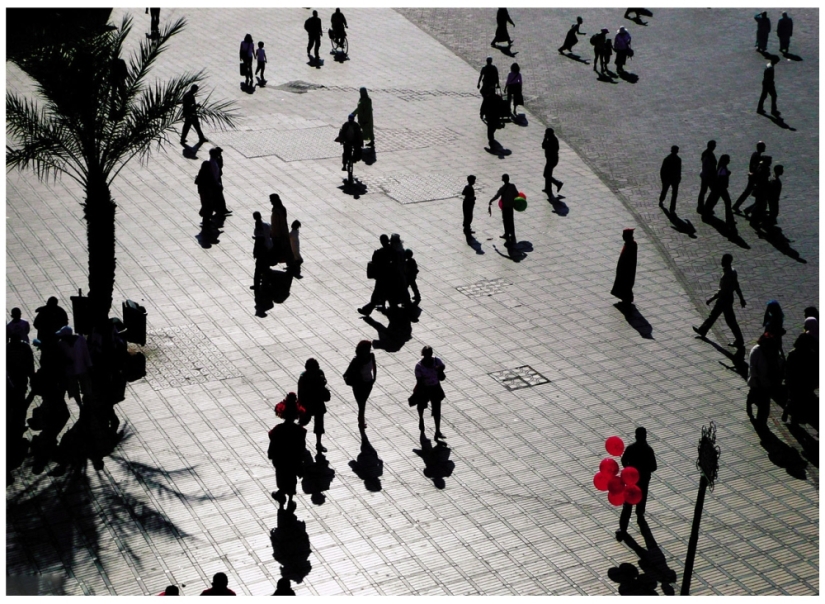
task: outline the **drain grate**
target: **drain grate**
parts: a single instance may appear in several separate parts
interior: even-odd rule
[[[495,294],[502,293],[505,286],[512,285],[501,278],[491,280],[484,280],[473,284],[462,286],[458,286],[456,289],[460,292],[470,297],[487,296],[491,296]]]
[[[522,366],[514,369],[508,369],[488,374],[496,381],[506,387],[510,392],[518,389],[527,388],[551,382],[529,366]]]

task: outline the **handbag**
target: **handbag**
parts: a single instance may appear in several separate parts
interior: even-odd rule
[[[240,65],[240,75],[242,76],[246,76],[246,67],[244,62],[241,62]]]
[[[366,271],[368,280],[369,279],[376,279],[374,266],[372,261],[367,262],[367,271]]]
[[[446,367],[442,366],[438,368],[438,379],[440,383],[446,379],[445,368]]]
[[[626,53],[628,58],[632,58],[634,56],[634,52],[632,48],[628,46],[626,50]]]
[[[419,383],[417,382],[410,397],[408,399],[409,406],[413,407],[419,404],[422,400],[426,401],[426,395],[424,387]]]

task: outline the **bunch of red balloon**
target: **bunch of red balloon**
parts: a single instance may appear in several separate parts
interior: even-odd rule
[[[637,469],[629,466],[622,469],[621,472],[617,461],[609,457],[602,460],[599,467],[599,472],[594,476],[593,483],[598,490],[608,492],[608,501],[615,506],[619,506],[625,503],[632,505],[639,503],[642,498],[641,488],[637,484],[640,477]],[[624,444],[620,437],[612,436],[606,439],[605,446],[607,452],[614,456],[620,456],[624,450]]]

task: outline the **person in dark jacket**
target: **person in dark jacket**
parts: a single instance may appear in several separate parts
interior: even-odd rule
[[[310,419],[314,418],[314,432],[316,436],[316,450],[323,453],[328,451],[321,443],[322,436],[325,432],[324,421],[324,416],[327,411],[326,402],[330,401],[331,397],[324,373],[320,368],[317,360],[313,358],[308,358],[305,364],[305,370],[298,379],[298,401],[308,411],[300,425],[307,425]]]
[[[753,204],[742,211],[747,217],[748,215],[752,223],[758,225],[764,218],[767,210],[770,193],[770,177],[772,160],[772,156],[763,155],[757,167],[755,175],[754,194],[755,200]]]
[[[591,36],[590,42],[594,49],[593,71],[598,73],[602,54],[604,48],[606,37],[609,32],[608,28],[602,28],[599,33],[597,33]],[[602,73],[604,72],[604,68],[602,66]]]
[[[679,184],[681,180],[681,160],[678,155],[679,147],[675,145],[671,147],[671,152],[663,161],[660,170],[660,176],[662,184],[662,189],[659,200],[659,206],[662,207],[669,188],[671,190],[671,198],[669,210],[671,214],[675,213]]]
[[[701,157],[702,168],[700,173],[701,183],[697,204],[697,213],[703,213],[704,209],[705,195],[711,187],[717,171],[717,160],[714,151],[716,147],[716,140],[710,140],[707,144],[706,150],[703,151]]]
[[[228,588],[228,578],[226,574],[222,572],[218,572],[213,577],[211,588],[203,591],[200,595],[203,596],[236,596],[237,594],[232,590]]]
[[[493,201],[500,198],[502,203],[502,216],[504,231],[504,235],[501,237],[505,239],[505,247],[510,247],[516,244],[516,240],[514,224],[514,201],[518,194],[518,188],[512,183],[510,183],[508,174],[503,174],[502,177],[503,184],[490,201],[488,205],[488,214],[491,215],[491,209]]]
[[[769,94],[771,98],[771,114],[778,117],[780,114],[776,103],[777,95],[775,85],[775,72],[774,67],[779,61],[778,57],[773,56],[763,72],[762,90],[758,104],[757,113],[764,114],[764,102]]]
[[[270,443],[268,450],[268,455],[275,469],[277,490],[271,494],[274,499],[279,502],[279,507],[283,508],[285,504],[292,507],[297,488],[297,478],[303,475],[302,468],[303,456],[305,449],[306,429],[294,422],[305,414],[306,410],[298,403],[298,399],[295,393],[289,392],[283,402],[275,406],[275,413],[284,420],[282,424],[275,426],[268,434]]]
[[[498,95],[491,92],[485,96],[480,108],[480,119],[487,125],[487,136],[490,149],[496,148],[499,144],[495,138],[495,131],[504,127],[504,121],[505,101]]]
[[[774,177],[769,180],[768,187],[768,195],[767,199],[768,207],[767,223],[771,224],[776,224],[779,210],[779,200],[781,196],[782,184],[780,177],[784,174],[784,167],[780,164],[773,167]]]
[[[382,234],[380,238],[381,247],[373,252],[371,263],[371,268],[375,282],[374,288],[370,302],[362,307],[357,309],[359,313],[368,316],[376,306],[384,306],[389,296],[388,287],[388,281],[390,277],[392,254],[388,235]]]
[[[622,306],[629,307],[632,303],[634,298],[632,289],[634,285],[637,265],[637,244],[633,238],[634,229],[629,228],[623,230],[622,236],[625,243],[621,251],[616,270],[616,275],[611,293],[611,295],[620,298]]]
[[[199,88],[195,83],[182,97],[182,111],[184,118],[184,123],[181,135],[181,144],[185,144],[187,136],[191,127],[194,127],[199,139],[200,144],[208,141],[201,129],[197,113],[197,104],[195,99],[195,95]]]
[[[555,134],[553,128],[546,128],[545,135],[542,144],[546,160],[546,165],[544,171],[545,186],[544,190],[548,195],[552,197],[552,186],[554,183],[557,187],[557,192],[559,192],[563,185],[562,181],[558,180],[553,177],[553,172],[559,161],[559,142]]]
[[[621,458],[622,467],[635,467],[639,474],[638,485],[642,492],[642,499],[636,506],[636,516],[639,523],[643,522],[651,477],[653,472],[657,471],[657,464],[654,452],[647,442],[647,433],[645,427],[638,427],[635,431],[636,442],[628,446]],[[620,518],[620,527],[616,534],[616,539],[621,542],[627,537],[627,530],[633,506],[625,502]]]
[[[779,48],[780,52],[787,54],[789,50],[790,39],[793,33],[793,20],[788,16],[787,12],[783,12],[782,17],[778,20],[776,32],[779,39]]]
[[[348,26],[346,19],[340,8],[336,8],[335,12],[331,16],[330,20],[334,38],[342,42],[346,37],[346,30]]]
[[[374,354],[371,350],[371,340],[361,340],[356,347],[355,354],[343,376],[346,384],[351,387],[358,407],[358,423],[359,429],[366,429],[365,414],[365,406],[377,377],[377,366]]]
[[[495,92],[495,89],[500,87],[500,82],[497,67],[493,65],[493,58],[488,56],[485,65],[481,68],[477,84],[477,88],[485,98],[489,95]]]
[[[497,28],[495,33],[495,37],[491,43],[491,47],[496,47],[496,44],[500,42],[507,42],[508,46],[508,50],[512,45],[513,41],[509,36],[507,28],[508,23],[515,26],[509,15],[507,8],[498,8],[496,16]]]
[[[613,42],[613,49],[616,55],[615,62],[618,73],[624,73],[624,66],[628,57],[631,56],[631,36],[623,25],[615,35]]]
[[[311,52],[314,46],[314,51],[316,67],[320,68],[320,63],[319,50],[323,29],[321,20],[316,9],[312,11],[312,16],[305,21],[304,28],[308,35],[307,57],[312,61],[312,57]]]
[[[756,146],[756,151],[751,156],[749,162],[749,169],[747,185],[745,189],[733,205],[732,209],[734,212],[738,212],[740,207],[752,192],[755,185],[755,174],[761,158],[766,149],[766,145],[763,141],[759,141]]]
[[[770,20],[766,12],[755,14],[754,18],[757,23],[756,44],[755,44],[757,51],[766,52],[771,26]]]
[[[706,217],[713,215],[713,210],[719,198],[723,199],[725,206],[725,218],[726,226],[729,231],[735,231],[736,227],[731,205],[731,200],[728,192],[729,180],[731,172],[728,168],[730,160],[729,155],[725,154],[719,158],[716,176],[713,183],[710,195],[705,203],[703,216]]]
[[[562,46],[557,49],[560,54],[564,54],[564,51],[572,51],[572,49],[578,42],[578,36],[587,34],[579,30],[584,20],[579,16],[569,30]]]
[[[65,311],[58,304],[58,299],[55,297],[50,297],[47,301],[46,305],[36,309],[36,315],[33,324],[34,328],[37,329],[37,338],[42,343],[49,343],[57,340],[56,332],[64,326],[68,325],[68,317]]]

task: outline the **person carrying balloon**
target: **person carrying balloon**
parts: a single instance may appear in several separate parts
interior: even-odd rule
[[[654,452],[647,442],[647,433],[645,427],[637,427],[635,431],[636,442],[628,446],[621,458],[622,466],[636,468],[639,477],[637,484],[641,491],[641,499],[636,505],[637,522],[642,523],[648,494],[648,488],[652,473],[658,470]],[[620,527],[616,534],[617,541],[622,542],[626,536],[633,505],[625,501],[620,518]]]
[[[517,188],[514,184],[510,183],[508,174],[503,174],[502,177],[503,184],[490,201],[488,205],[488,214],[491,215],[491,208],[493,201],[500,198],[499,208],[501,208],[504,232],[501,238],[505,239],[505,247],[510,247],[516,244],[516,240],[514,222],[514,210],[523,211],[526,207],[526,200],[524,194],[519,192]]]

